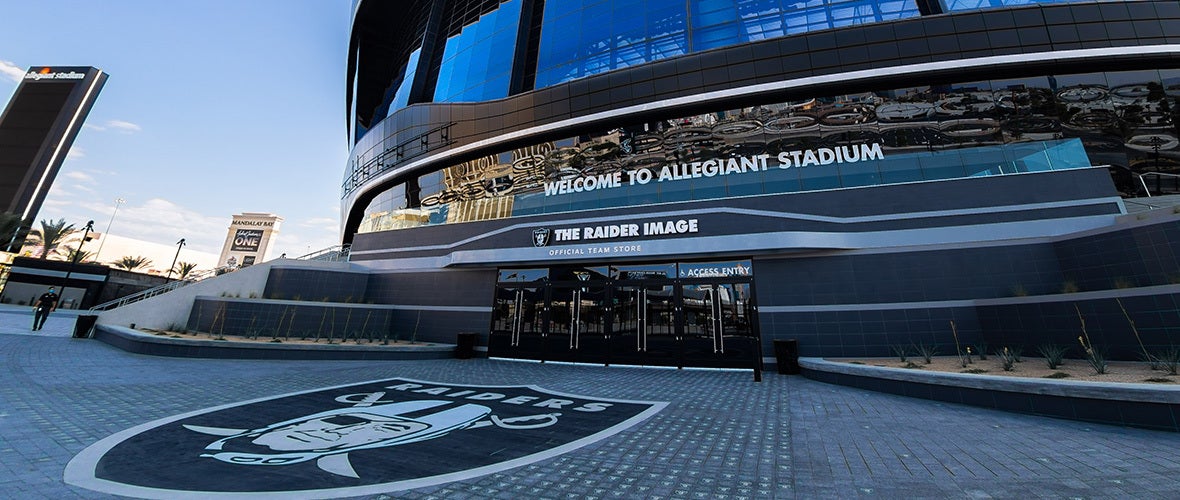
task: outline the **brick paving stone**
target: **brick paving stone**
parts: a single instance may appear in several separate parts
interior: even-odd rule
[[[102,494],[66,485],[61,479],[66,462],[87,446],[118,431],[167,416],[262,397],[343,384],[398,377],[457,383],[500,385],[535,384],[551,390],[611,398],[670,401],[668,407],[637,427],[558,457],[482,477],[372,498],[453,498],[678,498],[1174,498],[1180,487],[1180,434],[1107,426],[1013,414],[871,392],[769,373],[757,384],[747,372],[611,368],[481,360],[397,361],[279,361],[164,358],[127,353],[96,341],[70,338],[74,315],[55,312],[42,332],[28,332],[32,314],[25,308],[0,307],[0,491],[15,498],[104,498]]]

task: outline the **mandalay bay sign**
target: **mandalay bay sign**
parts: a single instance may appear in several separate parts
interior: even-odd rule
[[[760,172],[775,168],[781,169],[802,168],[885,159],[880,143],[873,143],[780,152],[775,156],[764,154],[739,157],[718,158],[682,163],[672,163],[656,168],[642,168],[589,175],[573,176],[546,182],[544,186],[545,197],[614,188],[630,185],[645,185],[654,181],[658,183]]]

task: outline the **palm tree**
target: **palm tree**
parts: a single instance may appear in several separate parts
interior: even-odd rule
[[[21,230],[27,225],[25,221],[21,220],[19,216],[9,213],[0,213],[0,251],[14,251],[10,248],[10,243],[20,243],[16,240],[20,237]]]
[[[77,247],[67,247],[67,261],[77,263],[92,259],[95,253],[85,250],[79,251]]]
[[[48,255],[59,245],[64,241],[67,236],[75,231],[73,224],[67,225],[64,218],[54,222],[41,219],[41,229],[35,229],[29,232],[30,242],[42,245],[41,259],[47,259]]]
[[[180,275],[178,279],[183,280],[197,267],[197,263],[186,262],[182,261],[177,263],[176,268],[173,270]]]
[[[112,264],[117,267],[130,271],[150,265],[152,261],[146,257],[140,256],[130,257],[132,256],[124,256],[118,261],[113,262]]]

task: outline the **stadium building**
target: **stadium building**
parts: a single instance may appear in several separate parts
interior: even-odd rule
[[[771,358],[773,341],[793,338],[804,356],[887,356],[895,346],[936,345],[949,354],[958,345],[1075,345],[1081,332],[1116,356],[1132,357],[1139,348],[1128,322],[1148,347],[1172,344],[1180,321],[1180,228],[1172,208],[1128,214],[1138,208],[1156,208],[1176,187],[1180,158],[1180,5],[1176,1],[897,0],[372,0],[355,2],[347,74],[347,139],[352,146],[342,185],[342,229],[365,301],[389,306],[391,328],[414,332],[417,339],[453,342],[457,332],[475,332],[492,357],[632,365],[750,367]],[[305,271],[284,294],[340,282],[329,272]]]

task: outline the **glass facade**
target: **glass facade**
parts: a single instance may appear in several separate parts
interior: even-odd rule
[[[522,0],[508,0],[491,12],[479,16],[478,20],[463,27],[461,31],[447,40],[445,46],[434,95],[434,102],[472,102],[507,97],[517,36],[517,29],[521,14]]]
[[[416,73],[424,47],[405,47],[406,60],[392,62],[398,66],[374,110],[374,123],[408,105],[412,85],[417,78],[427,84],[426,95],[417,99],[438,102],[476,102],[502,98],[511,94],[514,64],[520,72],[519,89],[538,89],[605,72],[697,52],[814,31],[915,17],[920,15],[916,0],[545,0],[538,16],[523,11],[524,0],[472,0],[457,0],[448,4],[454,12],[479,11],[477,15],[457,15],[439,30],[458,30],[447,38],[429,75]],[[1082,0],[939,0],[933,11],[952,12],[1045,3],[1068,3]],[[357,124],[356,140],[375,126]],[[530,52],[525,61],[513,60],[526,46]],[[518,39],[521,32],[533,33],[530,39]],[[527,23],[531,29],[519,30],[521,23]],[[416,36],[413,43],[421,44],[424,38]]]
[[[410,88],[414,80],[421,53],[421,48],[411,53],[411,56],[406,64],[399,72],[402,76],[395,89],[390,99],[390,104],[388,109],[387,116],[408,105],[408,101],[410,96]]]
[[[942,0],[942,7],[945,12],[994,8],[1035,4],[1069,3],[1071,2],[1086,1],[1084,0]]]
[[[546,0],[534,88],[541,88],[578,78],[685,54],[817,30],[918,16],[919,12],[914,0],[689,0]]]
[[[360,232],[571,211],[842,188],[1107,165],[1138,169],[1180,169],[1180,134],[1177,129],[1180,105],[1180,70],[1080,74],[969,82],[933,87],[911,87],[761,105],[643,123],[498,153],[427,174],[378,196],[367,209]],[[420,191],[419,203],[413,203],[404,193]]]

